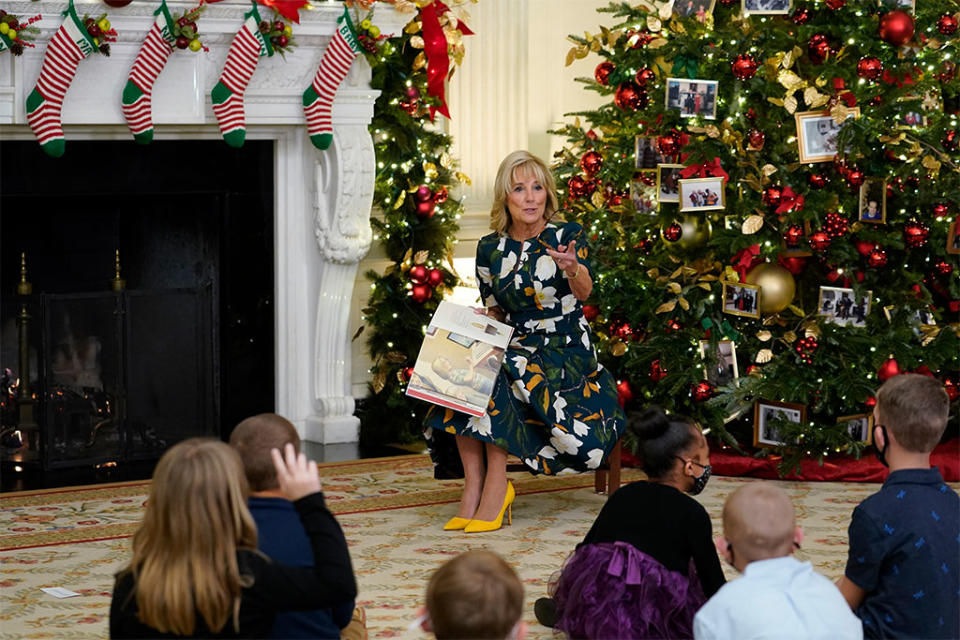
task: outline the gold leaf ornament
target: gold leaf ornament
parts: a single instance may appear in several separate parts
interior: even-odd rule
[[[682,288],[680,284],[676,282],[669,282],[666,287],[674,294],[678,295],[682,293]]]
[[[665,313],[671,311],[675,308],[676,304],[676,300],[672,300],[662,304],[655,310],[655,314]]]
[[[409,40],[409,45],[416,49],[424,49],[425,44],[422,36],[417,35],[413,35]]]
[[[806,82],[794,72],[787,69],[783,69],[778,73],[777,80],[787,91],[791,93],[806,86]]]
[[[422,50],[415,58],[412,67],[412,71],[417,71],[425,67],[427,62],[425,54]]]
[[[647,21],[647,29],[651,32],[659,32],[662,28],[662,23],[660,19],[656,17],[652,16],[648,16]]]
[[[757,215],[749,215],[742,225],[741,232],[745,235],[750,235],[756,233],[763,227],[764,221],[763,216]]]
[[[796,112],[798,106],[798,102],[796,98],[792,96],[789,96],[784,99],[784,107],[788,113],[793,114]]]
[[[425,250],[420,250],[415,254],[414,259],[414,264],[420,265],[425,263],[429,257],[429,251]]]
[[[623,342],[618,340],[610,345],[609,350],[612,355],[616,357],[620,357],[626,354],[627,348]]]
[[[757,339],[763,342],[769,341],[772,337],[772,333],[768,330],[760,330],[756,335]]]
[[[762,364],[770,362],[773,358],[773,351],[770,349],[761,349],[757,354],[755,358],[755,362]]]
[[[472,185],[472,181],[468,175],[460,171],[456,171],[454,174],[458,181],[469,186]]]
[[[431,162],[425,161],[422,166],[424,173],[426,178],[430,180],[435,180],[439,175],[437,168],[435,164]]]
[[[829,100],[829,96],[818,91],[812,87],[807,87],[804,91],[804,101],[810,109],[816,109],[826,104]]]

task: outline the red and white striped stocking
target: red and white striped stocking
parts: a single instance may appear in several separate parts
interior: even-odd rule
[[[345,78],[353,61],[357,56],[360,50],[356,32],[346,8],[338,21],[338,26],[333,38],[325,50],[313,81],[303,94],[303,107],[307,122],[308,131],[312,143],[319,149],[326,150],[332,142],[332,129],[331,111],[337,89]]]
[[[44,152],[53,157],[61,157],[65,150],[65,141],[62,127],[61,114],[63,100],[75,76],[80,62],[96,50],[96,45],[77,15],[71,0],[64,14],[65,20],[52,38],[45,51],[40,76],[35,87],[26,100],[26,113],[28,124],[34,132]]]
[[[260,17],[255,3],[249,12],[244,14],[245,22],[233,40],[219,81],[211,93],[212,104],[223,138],[228,145],[239,148],[244,144],[246,131],[243,98],[246,89],[259,61],[259,57],[272,55],[273,50],[268,40],[259,31]]]
[[[175,41],[173,20],[166,5],[166,0],[162,0],[160,7],[154,13],[155,19],[137,55],[122,95],[122,111],[135,140],[141,144],[149,144],[153,138],[152,105],[152,92],[155,81],[164,68],[171,53]]]

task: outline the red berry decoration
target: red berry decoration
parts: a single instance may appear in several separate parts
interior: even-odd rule
[[[444,274],[442,270],[434,268],[429,270],[427,282],[430,286],[436,288],[443,284],[444,280]]]
[[[656,77],[655,73],[649,67],[644,67],[637,71],[635,75],[635,83],[641,87],[646,87],[648,83],[650,83],[654,81]]]
[[[668,372],[663,366],[660,359],[657,359],[650,363],[649,374],[648,372],[649,378],[655,382],[658,382],[667,376]]]
[[[831,48],[828,38],[825,34],[819,33],[811,36],[808,41],[808,52],[811,59],[815,64],[822,64],[830,54]]]
[[[669,132],[669,133],[659,136],[657,140],[658,147],[661,153],[666,156],[672,156],[677,154],[680,149],[680,137],[674,132]]]
[[[595,151],[589,151],[582,156],[579,164],[581,168],[588,177],[592,177],[596,175],[602,167],[604,159],[602,155]]]
[[[410,295],[413,300],[418,303],[421,304],[432,298],[433,294],[433,289],[427,284],[415,284],[411,289]]]
[[[948,151],[956,151],[960,145],[960,140],[958,140],[957,130],[948,130],[945,134],[941,141],[942,146]]]
[[[424,265],[415,265],[410,268],[409,275],[410,280],[416,284],[423,284],[427,282],[429,277],[429,271]]]
[[[831,238],[825,231],[819,231],[814,233],[810,236],[809,241],[811,248],[816,251],[821,252],[825,251],[831,245]]]
[[[890,378],[891,378],[902,373],[896,360],[891,357],[882,364],[877,373],[879,381],[884,382]]]
[[[713,394],[714,390],[712,385],[708,382],[704,381],[693,386],[691,392],[692,397],[695,402],[703,402],[709,399]]]
[[[832,10],[837,10],[841,8],[846,5],[846,0],[825,0],[825,4]]]
[[[887,265],[888,260],[887,255],[884,249],[877,247],[870,251],[867,257],[867,264],[873,268],[881,268]]]
[[[765,204],[771,209],[776,209],[779,205],[781,201],[783,193],[782,187],[778,185],[765,187],[761,197],[764,204]]]
[[[932,210],[935,217],[939,218],[943,218],[949,213],[950,209],[948,203],[938,203],[934,205]]]
[[[883,69],[882,63],[878,58],[871,56],[863,57],[857,62],[857,73],[860,77],[871,80],[876,80],[881,76]]]
[[[759,129],[753,128],[747,133],[748,146],[748,150],[759,151],[763,149],[765,142],[765,133]]]
[[[647,255],[651,252],[654,246],[654,242],[649,238],[644,238],[639,241],[634,245],[634,249],[638,250]]]
[[[435,204],[429,200],[424,202],[416,202],[415,209],[416,215],[421,218],[432,218],[435,212]]]
[[[399,108],[408,114],[408,115],[413,116],[415,115],[419,108],[419,102],[414,100],[415,101],[399,101],[398,104]]]
[[[829,183],[829,179],[826,175],[822,174],[810,174],[808,177],[808,182],[811,188],[817,189],[821,189]]]
[[[949,14],[943,14],[938,20],[936,24],[939,32],[944,35],[952,35],[958,31],[958,22],[956,18]]]
[[[754,57],[748,54],[741,54],[736,57],[731,66],[731,70],[734,76],[741,80],[748,80],[754,76],[758,67],[758,62]]]
[[[845,218],[834,212],[826,213],[823,229],[833,238],[839,237],[845,234],[849,229],[849,221]]]
[[[804,228],[800,225],[790,225],[784,233],[784,242],[789,247],[794,247],[799,245],[804,236]]]
[[[815,337],[809,336],[798,340],[794,346],[795,350],[802,361],[807,364],[812,364],[814,351],[819,347],[818,342]]]
[[[587,195],[589,190],[588,187],[587,182],[582,176],[574,175],[567,181],[568,193],[575,198],[581,198]]]
[[[849,170],[846,175],[846,179],[849,186],[854,189],[859,188],[864,182],[866,177],[863,171],[855,167]]]
[[[622,110],[627,111],[633,111],[645,107],[648,102],[648,97],[645,91],[638,85],[631,81],[620,83],[615,93],[614,100],[615,105]]]
[[[664,239],[670,242],[676,242],[681,238],[683,233],[682,226],[677,222],[673,222],[663,230],[663,235]]]
[[[682,330],[683,326],[682,324],[678,322],[675,318],[672,318],[667,321],[665,328],[665,333],[674,333]]]
[[[812,16],[810,9],[806,7],[799,8],[792,14],[791,19],[795,24],[800,25],[805,25],[811,20]]]
[[[916,176],[909,176],[906,181],[906,187],[914,191],[918,190],[919,184],[919,178]]]
[[[433,202],[436,204],[441,204],[448,199],[448,192],[446,187],[441,187],[433,194]]]
[[[878,31],[880,38],[889,44],[898,47],[903,45],[909,41],[913,35],[914,31],[914,22],[912,16],[906,12],[898,9],[887,12],[880,18]]]
[[[623,380],[618,382],[616,386],[618,403],[623,407],[633,400],[633,393],[628,380]]]
[[[923,223],[916,220],[910,220],[904,225],[903,235],[905,244],[909,248],[918,248],[923,246],[927,241],[929,237],[930,231],[929,227]]]
[[[610,76],[615,69],[615,65],[611,62],[605,61],[597,65],[594,75],[595,78],[598,83],[603,86],[608,86]]]
[[[938,275],[945,276],[949,275],[953,272],[954,268],[950,263],[944,260],[940,260],[934,264],[934,270]]]

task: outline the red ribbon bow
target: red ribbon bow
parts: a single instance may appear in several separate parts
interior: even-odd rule
[[[273,9],[282,16],[299,25],[299,9],[309,4],[309,0],[255,0],[256,3]],[[201,0],[201,5],[204,1],[210,4],[222,1],[220,0]]]
[[[804,196],[793,192],[791,188],[788,186],[783,188],[780,203],[774,213],[781,214],[793,211],[799,211],[803,210],[805,201]]]
[[[733,268],[739,275],[741,281],[745,280],[747,272],[758,263],[762,261],[759,257],[759,244],[754,244],[738,251],[732,259]]]
[[[704,178],[712,176],[717,177],[722,177],[725,183],[729,178],[728,174],[723,169],[717,156],[711,162],[700,164],[691,165],[680,171],[680,175],[684,178],[690,178],[696,174],[697,177]]]
[[[437,0],[421,9],[421,17],[425,51],[427,62],[428,94],[439,99],[439,106],[429,105],[430,118],[433,122],[436,110],[449,119],[450,116],[445,99],[445,81],[449,67],[449,56],[446,36],[440,24],[438,11],[447,13],[450,9],[440,0]],[[456,28],[464,35],[474,34],[462,21],[458,21]]]

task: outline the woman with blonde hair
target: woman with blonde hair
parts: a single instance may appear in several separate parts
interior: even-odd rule
[[[356,586],[346,542],[339,525],[325,506],[316,464],[287,446],[283,457],[276,449],[272,452],[282,493],[295,504],[314,551],[314,569],[276,564],[257,550],[257,529],[246,505],[248,489],[239,454],[226,444],[212,439],[191,438],[176,445],[164,454],[155,470],[144,519],[133,539],[133,560],[117,574],[110,614],[110,637],[117,638],[178,637],[269,637],[276,611],[322,608],[355,599]]]
[[[507,452],[517,455],[531,472],[547,474],[596,469],[619,440],[626,424],[612,377],[597,361],[582,303],[591,294],[593,283],[586,235],[581,225],[560,220],[554,179],[544,162],[526,151],[514,151],[501,162],[496,179],[490,227],[495,231],[479,240],[476,256],[476,272],[485,313],[514,326],[514,333],[502,364],[486,414],[479,418],[433,406],[426,418],[427,433],[438,468],[451,468],[443,459],[442,438],[454,433],[465,480],[458,512],[443,528],[471,533],[499,529],[516,495],[506,476]]]

